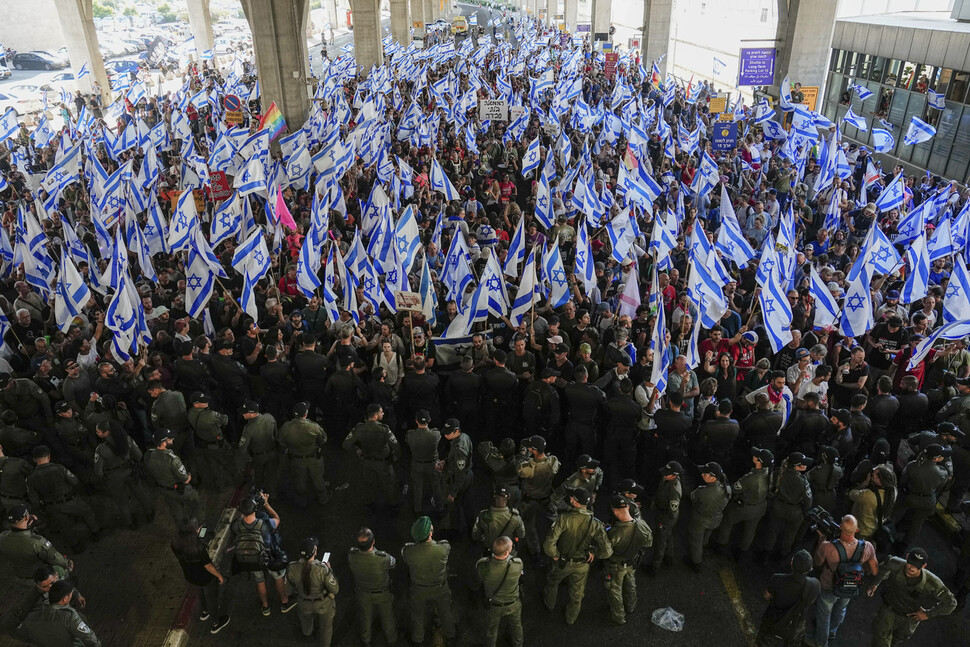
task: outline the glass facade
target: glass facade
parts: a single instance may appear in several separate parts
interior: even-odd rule
[[[936,174],[966,184],[970,173],[970,72],[927,65],[919,62],[891,59],[863,53],[834,49],[831,57],[823,113],[826,117],[839,124],[847,137],[871,147],[871,127],[882,128],[880,120],[892,125],[892,133],[896,143],[895,149],[886,153]],[[903,137],[914,114],[937,128],[937,134],[930,141],[914,146],[903,145]],[[869,131],[863,132],[840,122],[850,106],[854,113],[865,118],[870,127]],[[926,92],[928,88],[944,95],[946,108],[941,110],[928,107]],[[864,103],[846,89],[850,84],[862,85],[874,93]]]

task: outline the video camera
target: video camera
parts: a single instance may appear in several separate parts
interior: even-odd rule
[[[811,525],[811,530],[817,530],[823,534],[829,540],[835,539],[840,536],[841,532],[840,525],[828,511],[820,506],[815,506],[806,512],[805,516]]]

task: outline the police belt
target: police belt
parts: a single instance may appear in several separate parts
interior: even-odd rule
[[[266,451],[260,452],[258,452],[250,450],[250,454],[255,457],[257,456],[261,456],[270,454],[275,452],[276,448],[275,447]]]
[[[387,593],[389,590],[389,588],[384,588],[384,589],[373,591],[359,591],[360,594],[365,594],[374,595]]]
[[[622,567],[631,567],[637,565],[637,560],[629,560],[627,561],[609,561],[607,566]]]
[[[434,588],[444,586],[446,586],[447,582],[441,582],[439,583],[430,584],[412,583],[416,586],[424,588]]]
[[[213,441],[208,441],[200,439],[196,437],[201,444],[202,444],[202,448],[206,449],[216,447],[222,446],[219,440]]]
[[[327,596],[320,596],[318,597],[305,597],[301,598],[301,601],[308,602],[322,601],[322,600],[326,599]]]
[[[800,503],[796,502],[791,502],[781,497],[776,497],[776,500],[786,505],[794,507],[801,507]]]
[[[378,457],[362,456],[362,460],[374,462],[387,462],[388,458],[389,457]]]
[[[586,563],[589,558],[579,558],[575,559],[560,557],[559,561],[572,564]]]
[[[303,455],[291,454],[287,454],[288,458],[298,459],[302,459],[318,457],[317,451],[312,453]]]
[[[43,505],[54,505],[69,502],[75,500],[76,496],[77,495],[72,494],[64,496],[49,501],[45,500]]]
[[[175,491],[179,490],[180,486],[178,484],[171,486],[161,484],[157,484],[162,488],[168,490]]]
[[[507,607],[513,605],[520,600],[513,600],[509,602],[501,603],[492,601],[488,602],[490,607]]]

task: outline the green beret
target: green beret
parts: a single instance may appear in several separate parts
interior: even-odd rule
[[[432,528],[432,524],[431,519],[427,516],[422,516],[413,523],[411,527],[411,535],[414,541],[419,542],[425,541],[430,535]]]

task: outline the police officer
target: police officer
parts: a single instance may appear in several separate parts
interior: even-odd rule
[[[656,575],[662,563],[672,564],[674,559],[674,545],[672,541],[673,530],[679,519],[682,494],[681,476],[683,472],[682,466],[677,461],[669,461],[660,471],[661,479],[653,500],[653,504],[656,514],[654,525],[656,539],[654,549],[652,561],[647,570],[652,577]]]
[[[732,490],[732,503],[725,511],[724,518],[717,531],[716,542],[720,551],[725,552],[730,541],[733,528],[738,524],[742,524],[741,536],[735,557],[736,562],[749,551],[759,524],[767,509],[767,500],[770,484],[770,470],[773,457],[768,449],[751,448],[752,469],[734,483]]]
[[[642,516],[641,506],[644,500],[645,489],[633,479],[623,479],[618,485],[615,493],[624,497],[627,501],[629,505],[629,512],[632,518],[639,520]]]
[[[432,422],[440,421],[440,415],[437,395],[439,380],[437,374],[427,372],[427,359],[422,355],[414,355],[412,364],[414,371],[407,374],[402,378],[400,393],[401,399],[412,416],[416,416],[416,411],[424,409],[430,413]]]
[[[440,431],[429,427],[431,414],[425,408],[416,412],[415,422],[418,428],[407,430],[406,441],[411,454],[409,480],[409,488],[411,495],[414,514],[422,514],[424,505],[425,486],[431,490],[432,504],[436,511],[441,511],[444,507],[441,485],[440,473],[437,468],[439,458],[438,447],[441,437]]]
[[[19,505],[26,504],[28,500],[28,494],[26,478],[33,470],[33,465],[22,458],[5,455],[3,446],[0,444],[0,506],[4,511],[8,511]]]
[[[466,532],[470,523],[471,514],[466,508],[465,494],[473,482],[472,462],[474,448],[470,436],[461,430],[460,421],[455,418],[450,418],[445,421],[442,431],[444,438],[449,441],[449,451],[444,461],[440,461],[437,465],[443,474],[442,491],[445,497],[447,515],[441,527]]]
[[[509,505],[518,506],[521,499],[515,441],[511,438],[504,438],[497,447],[490,441],[483,441],[478,444],[477,452],[491,474],[493,487],[503,486],[509,491]]]
[[[560,373],[553,368],[544,368],[541,373],[539,380],[532,381],[528,386],[523,397],[522,416],[524,427],[527,431],[538,431],[542,434],[556,437],[561,413],[559,394],[554,385]]]
[[[510,404],[514,402],[515,392],[518,382],[515,374],[506,367],[507,356],[504,350],[498,349],[493,354],[494,366],[488,369],[483,376],[483,400],[486,423],[486,439],[495,442],[502,430],[509,430],[515,427],[517,418],[514,409]]]
[[[39,606],[23,623],[29,625],[28,634],[39,644],[55,647],[101,647],[102,643],[94,632],[87,624],[84,618],[70,603],[75,593],[74,586],[69,580],[58,580],[52,584],[48,595],[49,604]]]
[[[513,541],[512,552],[515,553],[519,541],[526,537],[525,526],[521,516],[515,508],[509,506],[510,494],[508,488],[502,485],[497,485],[493,491],[494,496],[492,506],[481,511],[476,518],[471,533],[473,539],[482,543],[485,554],[491,549],[493,541],[503,536],[509,537]]]
[[[123,525],[136,529],[138,525],[131,513],[130,498],[134,496],[146,521],[150,522],[154,517],[154,510],[151,499],[140,480],[133,475],[132,465],[143,461],[143,453],[128,435],[120,424],[103,421],[96,425],[96,434],[100,442],[94,452],[94,474],[104,482],[107,493],[114,501],[121,516]]]
[[[709,462],[700,468],[702,483],[691,494],[692,509],[688,527],[688,536],[689,556],[685,556],[684,562],[696,573],[700,571],[704,546],[708,541],[712,532],[722,521],[724,511],[731,499],[731,487],[727,484],[725,474],[717,462]]]
[[[260,413],[259,404],[252,400],[246,400],[240,410],[242,418],[246,421],[241,434],[236,455],[237,473],[244,473],[247,462],[251,464],[254,484],[256,488],[269,493],[275,492],[278,481],[277,477],[279,462],[277,447],[278,434],[277,423],[274,417],[267,413]]]
[[[603,471],[600,467],[600,462],[583,453],[577,460],[577,470],[562,483],[553,494],[552,503],[558,513],[569,511],[571,507],[569,500],[569,494],[573,489],[580,488],[589,491],[592,504],[595,504],[597,494],[602,484],[604,477]]]
[[[292,592],[297,594],[297,613],[300,623],[302,633],[306,638],[312,635],[317,618],[319,618],[319,637],[318,644],[322,647],[327,647],[331,645],[336,607],[335,598],[340,588],[328,562],[318,560],[319,540],[315,537],[307,537],[301,542],[300,549],[301,559],[290,563],[286,570],[286,578]]]
[[[390,570],[396,567],[396,560],[392,555],[376,549],[374,533],[368,528],[364,527],[357,532],[355,547],[350,548],[348,562],[355,581],[355,588],[360,614],[360,637],[362,644],[369,647],[371,640],[374,610],[377,610],[386,640],[389,645],[397,642],[397,631],[393,608],[394,597],[390,589]]]
[[[527,547],[530,554],[535,559],[539,558],[539,540],[538,527],[541,517],[548,515],[553,488],[552,482],[560,467],[558,458],[550,454],[546,455],[546,444],[543,436],[534,435],[522,442],[524,456],[518,467],[518,474],[522,481],[522,513],[527,533]]]
[[[548,610],[553,611],[557,601],[559,585],[563,580],[567,580],[568,596],[565,612],[565,620],[568,625],[574,624],[580,612],[590,566],[594,558],[605,559],[611,556],[613,551],[603,523],[594,517],[588,508],[591,498],[586,490],[576,489],[570,492],[571,510],[559,516],[553,524],[543,544],[544,552],[555,562],[549,571],[543,593],[543,602]]]
[[[205,519],[202,503],[197,492],[191,484],[191,476],[180,459],[173,451],[174,433],[166,429],[160,429],[155,434],[155,448],[147,451],[144,457],[145,468],[150,480],[154,482],[160,490],[162,496],[169,508],[172,518],[177,526],[186,524],[190,518]]]
[[[819,450],[819,463],[807,472],[807,478],[812,489],[814,505],[819,506],[830,512],[834,512],[837,498],[836,488],[843,476],[843,471],[839,464],[840,453],[838,449],[829,445],[822,445]]]
[[[565,443],[565,460],[570,463],[579,453],[588,454],[593,452],[596,446],[595,422],[598,411],[607,401],[605,393],[598,387],[588,382],[588,371],[585,366],[578,366],[574,372],[575,382],[567,383],[563,390],[569,413],[567,417],[564,433]]]
[[[100,527],[90,506],[76,495],[79,479],[71,472],[61,465],[51,462],[50,450],[45,446],[41,445],[34,448],[32,454],[36,468],[27,477],[28,492],[32,504],[39,507],[59,530],[69,533],[76,542],[76,546],[84,545],[77,539],[76,526],[82,524],[87,527],[93,539],[98,540]]]
[[[400,445],[389,427],[381,422],[383,415],[383,409],[379,404],[373,403],[367,406],[365,421],[356,425],[343,441],[342,446],[345,451],[354,450],[362,463],[365,484],[376,482],[383,494],[386,504],[392,507],[398,505],[398,495],[393,464],[400,459]],[[373,488],[367,487],[367,506],[373,506],[377,502],[373,492]]]
[[[513,555],[513,540],[506,536],[499,536],[491,543],[491,555],[479,559],[476,565],[476,571],[482,586],[485,608],[485,647],[495,647],[503,621],[508,624],[511,646],[519,647],[523,646],[523,629],[521,619],[521,600],[520,579],[524,572],[522,560]]]
[[[0,409],[11,410],[16,413],[18,421],[21,427],[38,432],[49,442],[53,437],[53,417],[50,400],[44,391],[31,380],[23,378],[14,378],[8,373],[0,373]]]
[[[59,443],[53,448],[55,454],[67,468],[76,473],[81,481],[86,484],[92,484],[93,453],[90,441],[90,433],[68,403],[64,401],[57,403],[54,427]]]
[[[900,485],[904,495],[896,508],[897,528],[905,531],[905,536],[897,544],[897,549],[914,544],[923,525],[928,518],[935,514],[938,495],[940,490],[948,479],[948,474],[941,464],[944,460],[942,447],[935,443],[929,445],[913,460],[908,463],[903,470]]]
[[[33,430],[25,429],[18,425],[19,417],[15,411],[8,409],[0,413],[0,445],[5,446],[7,455],[25,459],[29,459],[32,448],[41,442],[41,435]]]
[[[39,566],[47,565],[53,567],[61,578],[66,578],[74,566],[72,561],[55,549],[49,540],[30,529],[38,519],[31,513],[27,505],[19,504],[7,510],[6,518],[10,529],[0,533],[0,558],[5,567],[13,576],[13,582],[25,591],[33,586],[33,574]]]
[[[406,543],[402,549],[402,559],[409,569],[410,579],[409,602],[408,607],[410,619],[410,637],[413,643],[421,644],[424,640],[427,604],[433,605],[436,611],[445,635],[449,642],[453,642],[456,634],[455,620],[451,608],[451,593],[448,583],[447,561],[452,547],[446,540],[437,541],[433,539],[433,526],[428,516],[422,516],[412,524],[411,533],[414,543]]]
[[[194,431],[197,459],[196,469],[202,476],[200,485],[220,490],[230,485],[233,481],[229,467],[231,459],[224,435],[224,431],[229,422],[228,416],[211,408],[212,398],[207,393],[197,392],[191,395],[192,405],[187,414],[189,423]]]
[[[882,604],[872,624],[872,647],[890,647],[911,637],[920,623],[928,618],[949,615],[956,608],[956,599],[939,577],[925,568],[928,561],[927,553],[923,548],[913,547],[904,558],[890,557],[887,563],[881,564],[875,581],[867,591],[870,598],[885,581]]]
[[[308,478],[312,483],[319,505],[326,505],[330,498],[324,475],[324,467],[323,450],[327,441],[327,434],[320,425],[308,419],[309,404],[305,402],[298,402],[293,409],[294,418],[283,425],[280,431],[280,443],[284,450],[288,459],[288,474],[293,480],[298,508],[306,508],[308,491],[307,482]]]
[[[794,452],[785,459],[777,476],[772,495],[764,548],[765,554],[774,551],[777,543],[778,557],[790,552],[797,538],[797,534],[804,520],[804,513],[812,507],[813,499],[811,487],[804,471],[813,463],[812,459],[799,452]]]
[[[474,371],[474,361],[471,356],[465,355],[460,362],[460,370],[449,376],[445,385],[446,400],[457,418],[461,421],[464,428],[471,433],[476,435],[480,427],[481,412],[480,405],[483,381],[482,376]]]
[[[637,604],[636,573],[643,550],[650,547],[653,542],[652,532],[646,522],[631,515],[631,504],[623,495],[614,495],[609,499],[614,521],[605,530],[613,551],[605,564],[607,593],[611,612],[611,620],[616,624],[625,624],[627,614],[632,614]]]
[[[149,383],[146,387],[146,391],[153,400],[151,407],[151,419],[155,429],[167,429],[175,434],[173,449],[191,469],[195,469],[194,460],[194,444],[187,415],[187,408],[185,398],[181,392],[166,389],[162,383],[156,380]]]

